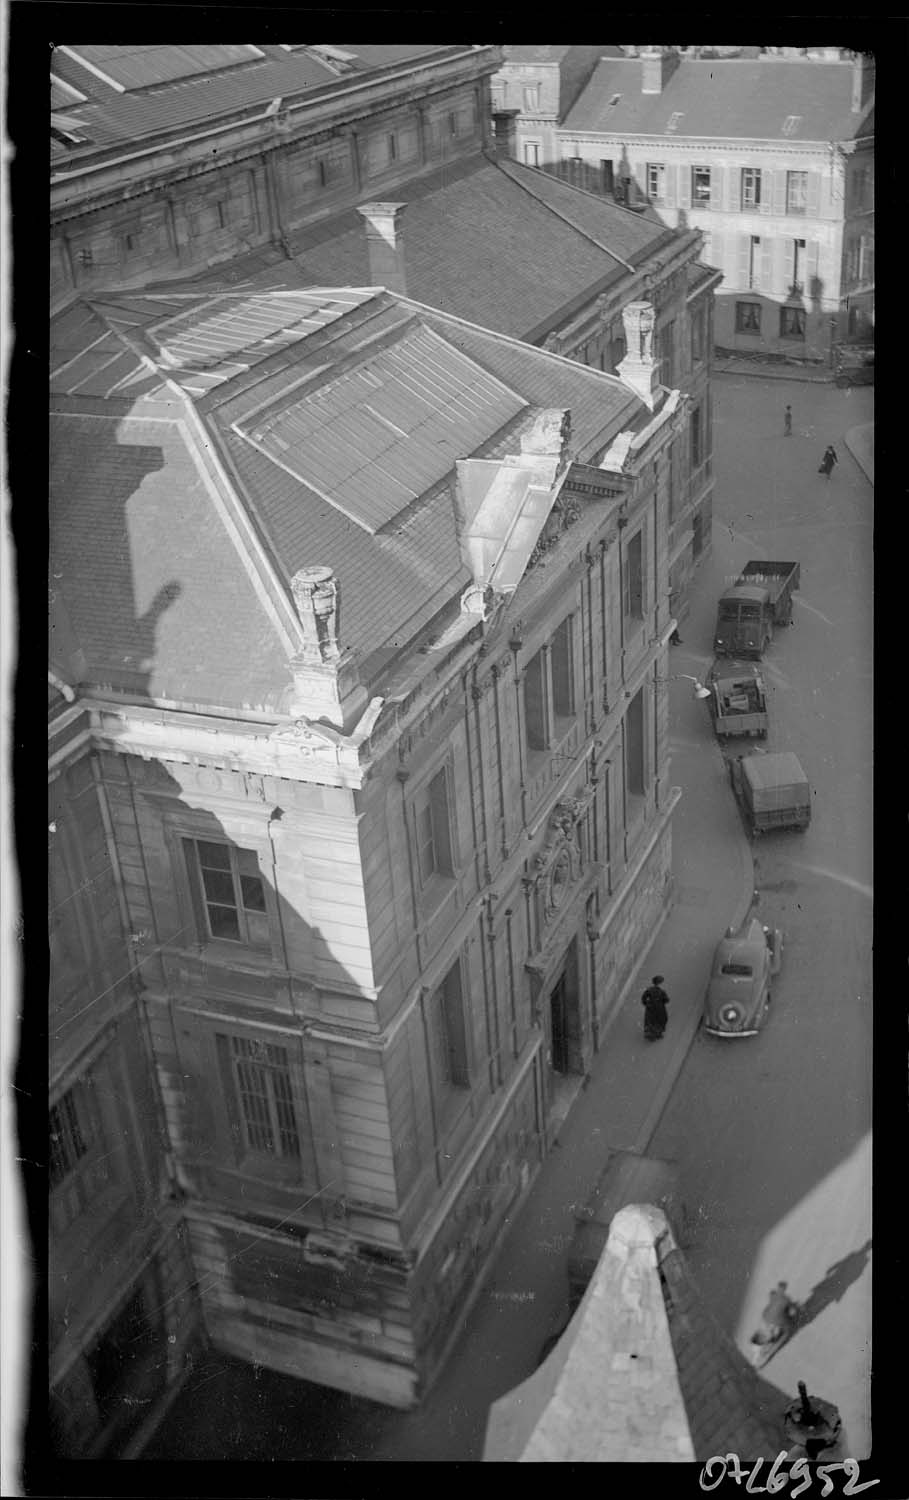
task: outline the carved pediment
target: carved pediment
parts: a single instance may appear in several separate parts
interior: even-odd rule
[[[292,747],[303,755],[313,755],[336,752],[340,737],[326,728],[301,717],[291,724],[276,730],[269,736],[272,742]]]

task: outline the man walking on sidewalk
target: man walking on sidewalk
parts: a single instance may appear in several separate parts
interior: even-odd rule
[[[785,408],[784,417],[784,436],[792,436],[792,413],[791,406],[787,405]]]
[[[664,982],[662,974],[653,977],[651,984],[643,993],[641,1002],[645,1009],[644,1028],[645,1039],[651,1040],[660,1039],[664,1034],[668,1017],[666,1008],[669,1002],[669,996],[662,987]]]

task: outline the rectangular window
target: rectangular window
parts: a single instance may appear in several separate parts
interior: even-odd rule
[[[55,1232],[62,1233],[92,1204],[111,1180],[113,1156],[103,1138],[100,1118],[91,1095],[93,1084],[89,1077],[65,1092],[49,1110],[48,1125],[48,1151],[50,1206],[50,1221]]]
[[[790,215],[804,215],[807,211],[808,175],[807,171],[788,171],[786,175],[786,212]]]
[[[523,86],[523,110],[526,112],[534,112],[540,110],[540,87],[537,83]]]
[[[761,330],[761,305],[756,303],[736,302],[736,332],[759,335]]]
[[[625,719],[626,783],[628,793],[632,796],[644,796],[646,780],[645,767],[644,716],[644,688],[642,687],[630,702]]]
[[[805,339],[805,310],[801,307],[784,306],[780,310],[780,338]]]
[[[699,557],[703,549],[703,513],[699,511],[694,514],[692,522],[692,558],[695,559]]]
[[[627,620],[643,619],[643,562],[642,531],[639,530],[627,544],[623,577],[623,612]]]
[[[397,155],[397,142],[394,134],[390,133],[387,137],[387,157],[389,162],[395,162]]]
[[[189,870],[204,918],[204,937],[231,941],[266,950],[271,948],[270,931],[263,883],[256,854],[252,851],[223,843],[197,839],[183,839]]]
[[[797,238],[793,243],[793,282],[789,290],[790,295],[801,295],[804,291],[804,282],[806,251],[806,240]]]
[[[414,802],[418,871],[421,885],[425,886],[434,875],[449,876],[453,873],[451,851],[451,835],[448,793],[448,771],[443,767],[432,778]]]
[[[749,250],[748,283],[748,287],[753,290],[759,287],[760,283],[761,241],[759,236],[751,236]]]
[[[711,169],[707,166],[696,166],[691,169],[691,197],[692,205],[709,205],[711,196]]]
[[[761,202],[761,173],[760,169],[747,168],[742,170],[741,179],[741,204],[743,210],[750,209],[759,206]]]
[[[690,455],[692,472],[700,467],[703,457],[703,440],[701,410],[700,406],[695,406],[690,413]]]
[[[654,202],[662,202],[665,195],[665,166],[661,164],[648,163],[646,168],[647,196]]]
[[[560,625],[553,636],[550,651],[550,663],[552,682],[553,709],[556,720],[573,718],[575,713],[573,667],[572,617],[567,617]]]
[[[299,1160],[300,1142],[293,1101],[288,1053],[283,1047],[253,1039],[233,1036],[230,1040],[230,1062],[238,1101],[243,1138],[247,1150],[278,1158]]]
[[[467,1034],[460,962],[456,961],[446,975],[441,985],[430,1000],[430,1025],[435,1041],[437,1073],[442,1081],[456,1088],[468,1088],[470,1083],[468,1067]]]
[[[540,142],[528,141],[523,144],[523,151],[524,163],[533,166],[539,166],[540,162]]]
[[[529,663],[525,672],[524,683],[525,731],[528,748],[532,750],[544,750],[548,743],[545,685],[544,654],[541,648]]]
[[[219,200],[216,205],[219,228],[226,227],[227,220],[226,207],[225,202]]]

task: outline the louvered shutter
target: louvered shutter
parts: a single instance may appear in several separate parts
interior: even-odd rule
[[[786,252],[787,244],[792,244],[784,237],[779,237],[773,241],[773,259],[774,265],[772,291],[776,296],[785,297],[788,291],[788,286],[786,280]]]
[[[807,299],[814,301],[816,294],[815,290],[818,282],[820,243],[816,240],[809,240],[806,245],[806,264],[807,270],[805,291]]]
[[[737,243],[737,249],[735,273],[735,286],[739,289],[748,289],[750,252],[751,248],[749,235],[740,234],[736,237]]]
[[[772,207],[774,215],[784,215],[786,211],[786,196],[787,174],[785,170],[772,172]]]
[[[726,168],[727,205],[730,212],[736,212],[740,211],[741,197],[741,169],[737,166],[731,166]]]
[[[723,201],[725,169],[718,165],[712,165],[710,169],[710,207],[712,211],[723,211]]]
[[[726,235],[716,230],[710,230],[709,259],[705,258],[708,264],[724,271],[724,277],[727,273],[724,257],[726,253]]]
[[[807,199],[806,212],[808,217],[818,218],[819,214],[820,186],[820,177],[818,173],[810,172],[807,175]]]
[[[667,164],[665,171],[665,202],[668,207],[676,207],[678,200],[678,187],[677,183],[678,173],[678,168],[676,164]]]
[[[773,173],[765,168],[760,170],[760,196],[759,213],[769,216],[773,211]]]
[[[691,167],[687,164],[683,164],[678,167],[678,207],[688,209],[691,204]]]
[[[795,248],[794,241],[791,237],[787,237],[784,242],[784,277],[783,296],[789,297],[794,279]]]
[[[762,239],[761,251],[760,286],[763,293],[770,294],[773,290],[773,247],[774,243],[772,239]]]

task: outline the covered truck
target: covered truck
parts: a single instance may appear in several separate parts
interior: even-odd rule
[[[735,583],[723,593],[718,603],[714,648],[717,655],[738,655],[760,657],[772,638],[775,625],[790,625],[792,619],[793,593],[799,588],[800,566],[799,562],[766,560],[750,560]]]
[[[732,785],[753,834],[784,828],[807,828],[811,818],[811,788],[797,758],[791,751],[738,757],[729,761]]]
[[[710,692],[709,705],[714,730],[718,738],[747,735],[765,739],[768,731],[768,719],[765,689],[759,666],[755,663],[720,658],[714,662],[706,679],[706,685]]]

